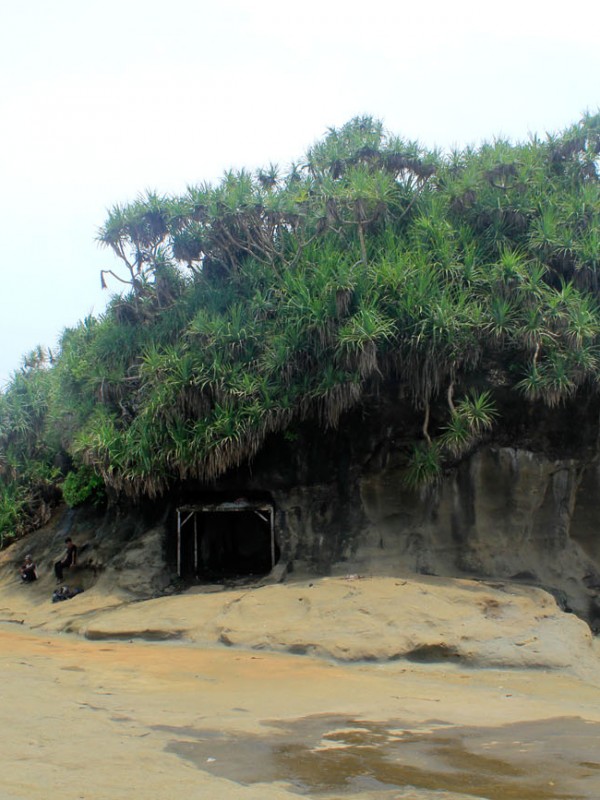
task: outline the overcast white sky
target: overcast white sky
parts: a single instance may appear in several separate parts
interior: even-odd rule
[[[61,331],[90,313],[101,314],[109,295],[100,289],[99,270],[115,265],[109,253],[99,248],[94,240],[110,206],[131,200],[148,188],[163,193],[184,192],[186,185],[218,178],[226,168],[286,164],[302,155],[329,128],[365,112],[381,119],[390,131],[429,146],[463,145],[502,135],[517,140],[569,126],[587,109],[595,113],[600,106],[599,2],[518,0],[391,1],[307,0],[297,3],[269,0],[62,0],[5,0],[0,9],[0,388],[35,345],[54,346]]]

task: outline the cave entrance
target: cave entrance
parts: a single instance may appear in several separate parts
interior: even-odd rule
[[[238,500],[231,502],[183,506],[177,509],[177,573],[183,580],[218,581],[242,577],[263,576],[272,570],[279,556],[279,552],[275,538],[273,504]]]

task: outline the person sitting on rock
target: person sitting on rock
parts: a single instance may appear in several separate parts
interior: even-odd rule
[[[65,541],[67,549],[63,557],[54,564],[54,569],[58,584],[63,582],[63,570],[66,568],[72,568],[76,566],[77,562],[77,547],[72,540],[71,537],[67,537]]]
[[[26,555],[23,563],[20,568],[20,575],[23,582],[32,582],[37,580],[37,575],[36,566],[30,554]]]

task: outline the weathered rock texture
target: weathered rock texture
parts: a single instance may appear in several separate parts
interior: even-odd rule
[[[416,663],[460,664],[467,667],[568,670],[585,678],[597,679],[598,651],[589,627],[574,615],[562,612],[550,594],[534,587],[428,576],[361,578],[357,576],[290,581],[286,583],[216,591],[200,586],[176,596],[155,598],[142,603],[129,601],[123,591],[110,582],[110,571],[89,590],[69,601],[51,605],[48,596],[36,595],[28,585],[18,597],[6,582],[0,579],[0,604],[4,621],[21,621],[30,627],[59,632],[76,632],[94,640],[111,639],[162,641],[176,639],[203,647],[220,645],[331,658],[345,662],[391,662],[401,659]]]
[[[162,639],[176,637],[194,641],[203,645],[220,643],[232,646],[323,656],[345,661],[387,661],[404,658],[417,662],[460,663],[474,667],[577,669],[595,669],[597,664],[589,628],[575,616],[563,614],[549,594],[531,587],[485,585],[471,581],[426,577],[408,580],[392,578],[334,578],[264,587],[253,591],[240,590],[197,597],[197,614],[190,596],[155,599],[142,616],[134,604],[96,614],[93,620],[72,620],[72,629],[86,634],[88,638],[133,638]]]
[[[165,556],[167,535],[164,509],[161,516],[153,514],[140,508],[124,514],[115,509],[107,513],[62,508],[57,511],[48,525],[16,543],[0,555],[0,583],[16,581],[16,569],[26,553],[31,553],[37,566],[39,580],[22,588],[31,595],[40,599],[49,597],[55,587],[54,564],[65,550],[64,538],[69,535],[79,548],[77,568],[65,570],[63,583],[71,588],[87,590],[93,586],[131,598],[151,597],[162,593],[173,580],[173,570],[168,564]]]
[[[400,470],[392,469],[360,479],[360,508],[366,519],[362,534],[346,555],[352,571],[389,574],[401,568],[422,573],[505,578],[542,585],[555,594],[560,604],[591,620],[596,620],[598,613],[596,602],[598,511],[590,507],[590,475],[582,482],[582,467],[574,460],[550,460],[543,456],[508,448],[487,448],[475,454],[439,486],[416,495],[403,490]],[[587,508],[587,519],[575,513],[584,504]]]
[[[16,559],[32,548],[42,571],[51,576],[53,563],[68,533],[82,546],[79,582],[85,587],[99,580],[139,598],[162,594],[176,578],[176,508],[186,503],[218,502],[243,497],[273,502],[277,559],[271,580],[290,574],[343,576],[349,574],[395,576],[412,573],[509,581],[541,587],[552,593],[562,609],[575,612],[595,629],[600,628],[600,508],[597,501],[600,477],[596,454],[597,431],[590,410],[576,405],[553,413],[536,410],[535,423],[513,409],[502,431],[446,475],[439,485],[417,492],[406,489],[403,477],[407,452],[421,424],[408,409],[387,399],[368,412],[348,414],[338,430],[322,433],[308,426],[272,439],[251,465],[227,474],[219,484],[209,487],[186,483],[152,505],[123,509],[116,506],[102,517],[88,512],[68,512],[34,538],[17,544]],[[199,581],[209,580],[200,563]],[[523,447],[510,446],[512,440],[523,441]]]
[[[509,579],[546,588],[564,609],[574,611],[596,628],[600,626],[600,507],[597,502],[600,478],[596,454],[596,428],[590,422],[590,414],[576,406],[551,416],[540,414],[535,427],[520,429],[523,417],[515,416],[514,428],[476,451],[445,476],[440,484],[417,492],[407,489],[403,480],[407,443],[414,432],[402,419],[402,413],[383,404],[381,418],[352,416],[340,430],[325,436],[300,435],[295,443],[282,442],[277,461],[261,456],[246,486],[264,492],[270,491],[277,509],[277,532],[282,562],[295,572],[314,574],[364,574],[397,575],[407,572],[451,576]],[[504,443],[519,437],[534,450]]]

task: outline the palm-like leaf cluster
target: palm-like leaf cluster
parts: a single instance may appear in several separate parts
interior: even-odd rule
[[[47,521],[58,473],[54,465],[54,458],[59,448],[57,433],[52,424],[52,409],[56,402],[55,387],[51,371],[48,367],[48,353],[38,348],[24,358],[21,368],[15,373],[8,388],[0,397],[0,546],[31,527]]]
[[[600,190],[599,185],[600,117],[588,117],[559,136],[513,145],[502,140],[443,156],[387,134],[379,122],[361,117],[331,132],[285,175],[273,165],[256,173],[227,173],[219,184],[190,187],[181,198],[148,194],[129,206],[112,209],[99,237],[122,260],[132,292],[114,300],[102,320],[87,320],[64,335],[61,353],[52,371],[57,400],[47,411],[74,461],[92,467],[111,488],[134,495],[156,495],[186,477],[208,482],[255,456],[272,434],[288,432],[308,419],[322,427],[338,426],[345,412],[387,391],[410,401],[421,422],[412,457],[407,451],[407,481],[415,485],[439,477],[445,464],[453,463],[485,437],[498,417],[494,395],[500,373],[503,392],[552,406],[598,388],[600,315],[597,302],[597,277],[600,254]],[[0,458],[10,451],[0,441]],[[18,437],[18,416],[11,422]]]

